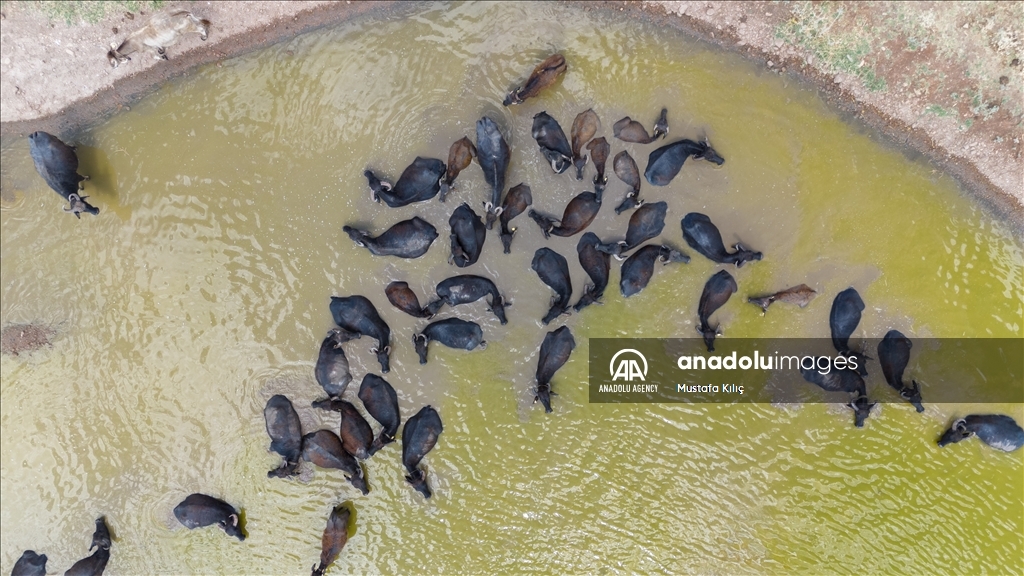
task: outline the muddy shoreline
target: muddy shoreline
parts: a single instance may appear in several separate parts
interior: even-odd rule
[[[105,43],[141,26],[148,14],[114,16],[90,25],[40,24],[41,17],[8,5],[3,20],[3,78],[0,104],[5,111],[0,134],[5,141],[40,129],[70,138],[127,108],[168,81],[207,65],[262,48],[317,29],[357,19],[400,17],[419,8],[418,4],[391,2],[313,2],[252,3],[240,11],[238,3],[168,2],[164,9],[187,9],[213,21],[215,27],[206,43],[193,36],[168,49],[169,61],[158,62],[140,54],[114,71],[103,56]],[[985,125],[979,122],[973,131],[949,137],[949,121],[916,121],[903,112],[906,96],[897,91],[882,93],[864,91],[854,74],[835,73],[806,50],[780,41],[770,32],[793,15],[785,12],[789,7],[768,2],[605,2],[578,2],[583,9],[614,12],[673,28],[723,49],[736,52],[774,71],[815,88],[841,115],[859,121],[883,141],[911,155],[921,154],[950,175],[986,210],[1024,234],[1024,190],[1019,121],[1012,117],[1005,146],[997,147],[986,140],[1003,142],[1008,123]],[[78,42],[77,48],[53,55],[52,45],[64,46]],[[81,83],[76,90],[60,90],[70,77]],[[46,101],[47,107],[31,106],[31,101]],[[65,69],[53,74],[54,67]]]

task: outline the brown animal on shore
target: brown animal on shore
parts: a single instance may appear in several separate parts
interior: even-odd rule
[[[503,105],[507,106],[520,103],[528,98],[536,96],[540,91],[554,83],[560,75],[566,71],[565,58],[560,54],[554,54],[546,59],[535,68],[524,86],[513,89],[505,98]]]
[[[167,60],[166,47],[173,45],[182,35],[194,32],[199,34],[202,40],[207,40],[210,24],[208,20],[198,18],[188,11],[179,11],[171,13],[158,13],[152,16],[145,26],[129,35],[118,47],[112,45],[107,57],[112,67],[116,68],[120,63],[130,60],[129,54],[145,49],[151,50],[156,60]]]

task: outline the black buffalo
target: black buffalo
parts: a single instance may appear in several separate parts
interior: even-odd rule
[[[366,374],[361,384],[358,395],[369,415],[382,425],[382,429],[372,443],[368,454],[374,454],[386,445],[394,441],[400,424],[400,412],[396,392],[389,382],[374,374]]]
[[[568,327],[563,326],[546,334],[540,349],[536,378],[537,383],[535,401],[540,401],[548,413],[552,412],[550,401],[551,389],[551,380],[556,371],[562,367],[567,361],[576,344],[574,339]]]
[[[96,216],[100,210],[85,201],[86,196],[80,196],[79,191],[83,189],[81,183],[90,177],[78,174],[79,161],[74,147],[69,146],[54,136],[45,132],[37,131],[29,135],[30,154],[37,171],[46,182],[48,186],[70,203],[65,210],[80,218],[80,212],[87,212]]]
[[[537,142],[542,155],[555,173],[560,174],[566,171],[572,163],[573,152],[564,132],[556,120],[545,112],[542,111],[534,116],[531,134]]]
[[[666,186],[677,175],[686,159],[692,157],[696,159],[702,158],[717,165],[723,164],[724,160],[706,141],[700,142],[685,139],[661,147],[652,152],[649,157],[649,162],[644,174],[649,183],[655,186]]]
[[[12,571],[11,576],[46,576],[46,568],[47,556],[44,554],[38,554],[34,551],[26,549],[16,562]]]
[[[95,523],[96,527],[94,532],[89,550],[97,549],[92,555],[76,562],[70,569],[65,572],[65,576],[102,576],[110,557],[111,539],[109,530],[104,517],[99,517]]]
[[[632,213],[628,225],[625,241],[614,243],[604,243],[597,246],[598,250],[612,255],[619,256],[631,250],[649,240],[658,236],[664,228],[665,218],[667,211],[668,203],[663,201],[644,205]]]
[[[476,123],[477,157],[486,181],[491,190],[490,200],[485,203],[487,229],[491,229],[498,216],[496,211],[500,203],[510,159],[510,149],[508,145],[494,121],[488,117],[483,117]]]
[[[941,447],[955,443],[975,435],[986,444],[999,450],[1010,452],[1018,449],[1024,446],[1024,430],[1014,419],[1006,415],[987,414],[983,415],[969,415],[955,421],[943,434],[937,444]]]
[[[180,523],[189,529],[193,529],[213,525],[217,525],[229,535],[244,541],[245,537],[240,525],[240,513],[226,502],[204,494],[195,493],[190,495],[173,509],[174,514]]]
[[[821,357],[822,361],[816,358],[813,366],[809,368],[801,366],[800,371],[805,380],[818,386],[827,391],[840,391],[850,393],[853,399],[847,406],[854,410],[855,417],[855,427],[862,427],[871,410],[876,404],[869,401],[866,392],[866,385],[861,375],[854,369],[832,367],[826,370],[820,370],[819,366],[829,365],[831,358]]]
[[[424,407],[406,422],[403,432],[402,442],[403,446],[402,461],[407,473],[406,480],[426,498],[430,498],[432,493],[428,485],[425,471],[419,468],[420,463],[427,453],[434,448],[443,429],[442,423],[438,414],[430,405]]]
[[[718,326],[711,328],[708,321],[711,315],[719,308],[726,303],[731,296],[738,288],[734,278],[726,270],[721,270],[710,278],[705,285],[698,306],[698,315],[700,324],[697,330],[702,336],[709,352],[714,350],[714,339],[721,333]]]
[[[564,257],[548,248],[544,247],[537,250],[532,261],[531,267],[545,284],[556,292],[549,310],[542,320],[544,324],[548,324],[557,317],[568,312],[572,290],[567,261]]]
[[[920,389],[918,383],[912,380],[912,386],[905,385],[903,381],[903,373],[909,361],[912,341],[897,330],[890,330],[879,343],[877,348],[878,358],[881,365],[883,374],[888,384],[899,393],[901,397],[913,405],[918,412],[924,411]]]
[[[382,319],[371,302],[363,296],[356,295],[348,297],[331,297],[330,309],[336,324],[345,330],[354,334],[365,335],[378,340],[378,345],[371,351],[375,353],[384,373],[389,372],[390,336],[390,328]]]
[[[297,475],[297,467],[301,458],[301,446],[302,434],[300,420],[292,404],[288,398],[282,395],[275,395],[267,401],[264,411],[267,432],[271,439],[271,450],[282,456],[285,462],[277,468],[268,472],[268,477],[285,477]]]
[[[446,169],[445,164],[440,159],[417,157],[412,164],[405,169],[397,182],[393,185],[386,181],[379,178],[369,169],[364,172],[371,190],[371,196],[373,200],[378,202],[382,200],[389,206],[393,208],[431,199],[440,192],[440,180],[445,175]]]
[[[486,296],[491,297],[487,307],[503,325],[507,323],[505,309],[508,305],[503,299],[496,286],[490,279],[475,275],[461,275],[446,279],[437,285],[435,291],[439,299],[428,305],[427,309],[433,315],[445,304],[454,307],[460,305],[474,302]]]
[[[861,320],[861,314],[865,307],[864,303],[856,290],[851,287],[838,294],[834,300],[831,308],[829,322],[832,341],[835,348],[841,355],[855,359],[857,365],[856,370],[863,376],[867,376],[866,363],[866,357],[861,353],[852,351],[849,346],[849,339]]]
[[[427,349],[430,341],[436,341],[448,347],[470,351],[478,347],[485,348],[486,346],[480,326],[476,323],[455,318],[449,318],[428,324],[421,333],[413,334],[413,342],[421,364],[427,364]]]
[[[761,252],[756,252],[748,250],[738,243],[734,245],[735,252],[729,253],[725,247],[719,230],[711,221],[709,217],[700,213],[693,212],[686,215],[681,222],[683,236],[688,245],[695,250],[714,262],[722,264],[734,264],[739,268],[747,261],[761,260],[763,256]]]
[[[649,283],[653,275],[655,262],[659,260],[665,265],[677,262],[685,263],[689,262],[690,258],[678,251],[663,245],[648,245],[641,248],[624,261],[621,267],[620,292],[625,297],[631,296],[643,290]]]
[[[331,330],[322,342],[314,372],[317,381],[330,397],[340,397],[351,380],[348,361],[341,344],[352,339],[359,338],[359,334],[354,334],[340,328],[336,328]]]
[[[609,281],[610,263],[610,255],[600,250],[600,241],[594,233],[588,232],[581,237],[577,247],[578,257],[582,268],[588,274],[592,283],[585,286],[584,293],[579,300],[573,307],[577,312],[586,306],[595,303],[599,303]]]
[[[451,247],[451,254],[449,261],[460,267],[465,267],[476,263],[480,256],[486,233],[485,225],[478,215],[464,202],[454,211],[449,220],[451,231],[450,237]]]
[[[438,236],[436,229],[429,223],[419,217],[415,217],[396,224],[380,235],[374,238],[367,232],[344,225],[343,230],[358,246],[367,248],[372,254],[380,256],[393,256],[410,259],[417,258],[425,254],[433,242]]]
[[[505,254],[510,253],[511,240],[517,228],[510,228],[509,224],[511,220],[526,211],[527,208],[532,205],[532,193],[530,187],[521,183],[510,189],[501,206],[497,211],[500,221],[500,236]]]

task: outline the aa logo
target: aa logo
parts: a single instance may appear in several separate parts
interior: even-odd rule
[[[644,382],[648,371],[648,364],[644,355],[635,349],[622,349],[613,356],[610,363],[609,371],[612,377],[613,382],[621,379],[630,383],[636,379]]]

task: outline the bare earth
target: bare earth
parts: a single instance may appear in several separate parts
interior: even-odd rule
[[[854,115],[894,143],[922,153],[952,174],[986,208],[1024,231],[1024,76],[1020,59],[1024,41],[1024,2],[793,2],[651,1],[582,3],[588,9],[612,10],[678,28],[729,50],[736,51],[778,72],[809,81],[839,110]],[[214,23],[207,42],[193,34],[166,50],[170,61],[159,62],[142,53],[113,71],[104,56],[108,49],[147,21],[146,8],[136,13],[113,11],[93,24],[50,19],[31,2],[3,2],[0,24],[0,133],[5,139],[42,129],[67,138],[124,108],[168,79],[185,74],[204,64],[213,63],[325,26],[369,15],[397,16],[416,9],[416,3],[291,1],[287,2],[165,2],[161,10],[187,10]]]

